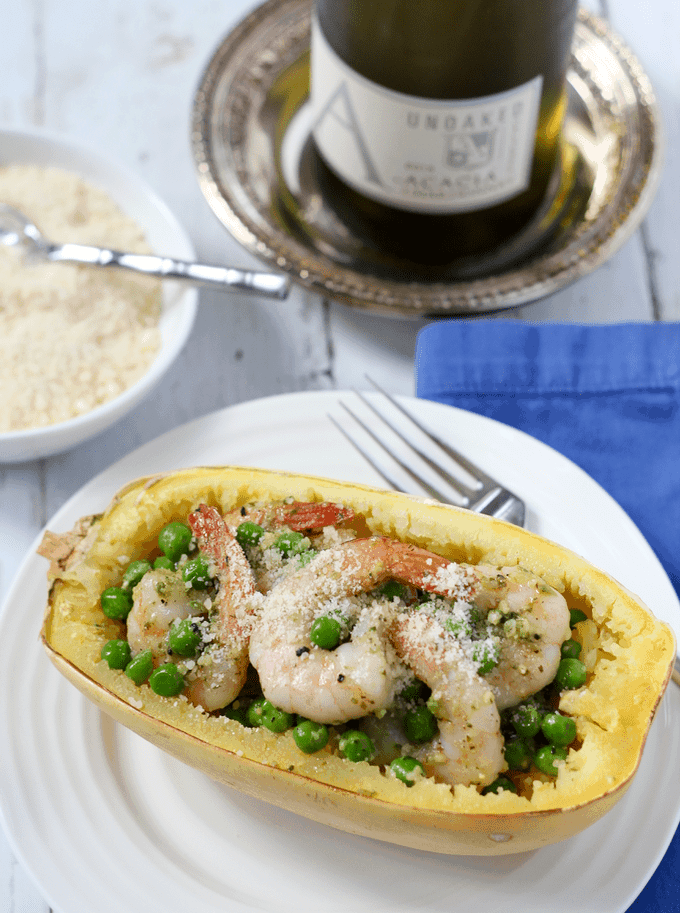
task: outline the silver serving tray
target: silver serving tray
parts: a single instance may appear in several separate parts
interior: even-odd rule
[[[408,264],[387,260],[363,244],[328,207],[315,181],[308,120],[310,0],[269,0],[247,17],[222,41],[205,69],[195,96],[192,127],[192,146],[200,187],[217,217],[245,248],[304,287],[357,308],[405,318],[493,312],[533,302],[562,288],[597,268],[627,241],[642,220],[657,188],[662,166],[662,126],[654,92],[636,57],[602,20],[581,9],[576,28],[568,77],[568,110],[565,123],[561,170],[550,208],[507,248],[461,272],[414,281]],[[533,250],[512,267],[503,266],[524,249]]]

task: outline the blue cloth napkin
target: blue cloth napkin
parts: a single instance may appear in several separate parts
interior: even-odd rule
[[[584,469],[625,509],[651,545],[680,596],[680,324],[627,324],[607,325],[535,324],[509,319],[440,320],[425,327],[418,336],[416,352],[416,395],[478,413],[519,429],[548,444]],[[630,908],[630,913],[680,913],[680,834],[679,830],[654,876]]]

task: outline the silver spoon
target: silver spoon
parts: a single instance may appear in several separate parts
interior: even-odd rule
[[[174,279],[267,297],[285,299],[288,295],[290,288],[289,280],[283,275],[187,262],[161,256],[126,253],[85,245],[67,243],[62,245],[53,244],[45,238],[31,221],[19,211],[6,204],[0,204],[0,243],[9,246],[22,246],[29,254],[54,262],[69,262],[106,267],[115,267],[166,279]]]

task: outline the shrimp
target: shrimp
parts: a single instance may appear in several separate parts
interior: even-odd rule
[[[175,571],[158,569],[147,572],[133,591],[133,605],[127,619],[127,636],[134,656],[144,650],[151,650],[156,665],[172,660],[183,665],[187,684],[184,692],[190,701],[210,712],[225,706],[237,696],[245,681],[248,667],[249,599],[254,593],[254,583],[246,557],[216,509],[201,505],[189,518],[189,523],[201,550],[210,560],[218,585],[216,599],[198,603],[180,575]],[[196,660],[174,657],[168,649],[168,634],[174,622],[189,617],[194,618],[201,634],[203,648]],[[211,610],[212,618],[205,617]]]
[[[214,564],[218,587],[215,603],[217,614],[208,645],[199,658],[191,675],[187,695],[191,701],[209,711],[224,707],[238,696],[246,680],[248,665],[248,650],[252,605],[249,609],[248,600],[255,594],[254,577],[244,553],[217,510],[203,504],[187,518],[201,550]]]
[[[171,570],[153,570],[146,573],[133,592],[133,607],[127,619],[128,640],[134,656],[145,650],[151,650],[155,666],[166,662],[175,661],[183,665],[183,671],[187,672],[185,693],[191,702],[208,710],[217,709],[230,702],[232,686],[230,679],[231,663],[215,632],[215,626],[204,617],[208,609],[199,602],[192,600],[181,575]],[[197,661],[174,657],[168,645],[168,636],[173,623],[188,617],[192,618],[201,634],[203,649]]]
[[[341,525],[355,517],[352,509],[328,502],[295,502],[275,503],[262,506],[250,506],[231,511],[224,519],[231,533],[240,542],[238,530],[243,523],[255,524],[261,531],[252,542],[246,537],[243,548],[254,573],[257,591],[266,594],[284,577],[298,569],[316,551],[324,550],[356,536],[354,531]]]
[[[571,636],[569,608],[563,596],[531,572],[518,566],[498,568],[481,565],[473,568],[477,581],[474,605],[485,615],[487,620],[502,627],[499,661],[493,670],[484,675],[494,694],[497,706],[501,710],[514,705],[542,689],[554,679],[561,659],[561,644]]]
[[[426,586],[435,568],[451,562],[415,546],[385,538],[373,537],[352,540],[320,553],[307,565],[278,583],[264,600],[261,618],[251,637],[249,659],[258,672],[264,695],[278,707],[323,723],[339,723],[383,709],[391,703],[394,685],[399,668],[387,632],[396,606],[389,601],[365,598],[362,604],[355,599],[390,579],[396,579],[417,587]],[[357,619],[349,640],[331,651],[315,647],[310,640],[310,628],[314,619],[329,612],[343,613]]]
[[[483,786],[491,783],[506,766],[503,752],[504,742],[500,729],[500,717],[491,688],[477,673],[474,663],[465,655],[459,642],[431,615],[416,610],[396,615],[390,633],[398,655],[432,691],[431,697],[439,723],[439,734],[427,745],[415,751],[415,756],[423,763],[426,773],[453,785],[458,784]]]
[[[169,630],[174,620],[185,618],[192,614],[190,600],[184,583],[180,576],[171,570],[159,569],[148,571],[133,590],[133,606],[127,618],[127,638],[134,656],[150,648],[155,660],[164,661],[167,656],[167,639]]]
[[[492,688],[498,708],[502,710],[514,705],[542,689],[554,679],[561,658],[560,645],[570,637],[569,611],[563,596],[534,574],[518,566],[497,568],[485,565],[472,566],[460,565],[465,571],[464,587],[455,594],[451,593],[454,611],[459,598],[468,622],[475,614],[486,622],[487,643],[466,642],[467,652],[470,657],[479,647],[488,646],[495,655],[494,669],[481,673]],[[432,593],[443,593],[442,586],[450,572],[443,563],[422,587]],[[462,622],[459,612],[457,621],[451,616],[446,626],[452,631],[457,626],[464,630],[475,626]],[[431,611],[437,612],[437,605]]]
[[[247,520],[268,527],[285,526],[294,531],[303,532],[322,529],[328,526],[334,526],[353,520],[354,512],[351,508],[328,502],[293,502],[257,508],[249,508],[243,507],[228,514],[224,518],[231,530],[235,531],[239,524]]]
[[[352,540],[325,552],[275,586],[264,601],[261,618],[251,637],[250,658],[258,673],[265,697],[282,709],[325,723],[339,723],[389,709],[407,669],[430,686],[440,723],[437,739],[417,751],[428,772],[447,783],[487,785],[505,768],[499,710],[542,688],[555,676],[562,641],[569,637],[569,614],[561,595],[524,569],[461,565],[418,547],[392,539],[375,537]],[[482,613],[501,644],[498,667],[484,677],[474,656],[475,639],[463,640],[450,621],[464,611],[470,615]],[[311,643],[310,628],[316,617],[339,612],[358,618],[349,640],[333,650],[320,649]],[[381,600],[366,594],[391,578],[439,597],[414,608],[399,600]]]

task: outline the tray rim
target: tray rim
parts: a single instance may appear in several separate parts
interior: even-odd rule
[[[261,208],[254,219],[255,201],[248,197],[247,176],[234,165],[233,172],[239,179],[228,187],[216,162],[212,142],[214,95],[226,65],[244,42],[253,39],[274,18],[287,14],[308,22],[313,0],[266,0],[223,37],[203,71],[194,96],[191,130],[192,151],[198,184],[215,215],[239,243],[270,267],[287,272],[297,285],[350,306],[388,316],[417,318],[482,314],[506,310],[538,301],[596,270],[629,240],[646,214],[658,188],[665,159],[665,136],[660,109],[651,83],[636,55],[602,18],[579,7],[576,33],[585,35],[615,57],[629,79],[638,126],[625,157],[630,179],[617,182],[613,193],[594,220],[580,222],[560,250],[536,255],[520,266],[481,277],[450,282],[409,282],[386,278],[347,265],[294,238],[267,219]],[[255,102],[242,91],[234,93],[239,105],[249,111]],[[570,72],[581,65],[581,76],[588,74],[573,52]],[[276,69],[277,59],[261,77],[263,83]],[[527,280],[527,270],[534,275]]]

